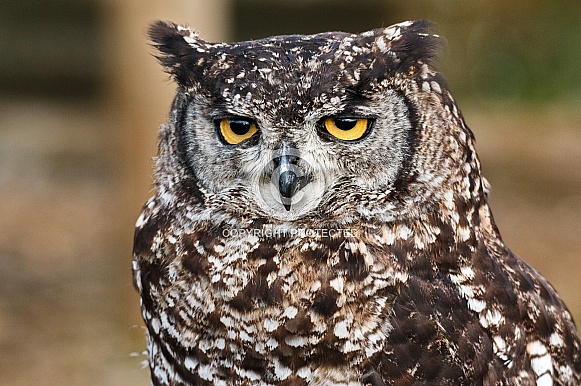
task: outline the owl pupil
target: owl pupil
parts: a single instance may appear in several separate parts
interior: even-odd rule
[[[242,135],[247,134],[250,129],[251,125],[251,122],[242,120],[231,120],[230,123],[230,127],[232,131],[233,132],[237,135]]]
[[[357,119],[354,119],[343,118],[339,119],[335,119],[335,124],[338,129],[345,131],[353,129],[353,128],[357,122]]]

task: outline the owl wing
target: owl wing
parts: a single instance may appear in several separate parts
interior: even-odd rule
[[[473,312],[467,308],[465,299],[459,296],[455,287],[445,275],[435,275],[429,278],[422,275],[410,274],[405,284],[401,288],[398,296],[392,308],[390,321],[392,329],[387,337],[383,352],[373,362],[373,366],[387,384],[396,385],[409,385],[428,380],[437,384],[473,384],[474,379],[483,378],[492,362],[499,361],[493,354],[492,341],[489,335],[484,332]]]
[[[472,257],[470,264],[447,272],[442,269],[411,270],[394,303],[390,318],[391,330],[387,337],[383,352],[370,361],[374,369],[387,384],[406,385],[428,380],[436,384],[495,385],[499,384],[564,385],[575,385],[580,383],[581,368],[579,339],[569,312],[554,290],[540,274],[505,248],[493,257],[481,250]]]

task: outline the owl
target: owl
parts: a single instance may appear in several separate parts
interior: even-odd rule
[[[155,22],[149,33],[160,62],[178,86],[167,124],[161,125],[155,175],[155,195],[145,205],[135,227],[133,274],[147,331],[148,358],[153,385],[305,385],[317,386],[458,385],[577,385],[581,383],[580,340],[570,313],[549,282],[506,247],[494,222],[487,200],[488,184],[482,175],[473,137],[440,74],[432,68],[440,42],[426,21],[413,21],[356,34],[338,32],[274,37],[232,44],[206,42],[188,28],[166,22]]]

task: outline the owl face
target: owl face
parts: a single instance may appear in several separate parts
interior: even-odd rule
[[[329,33],[307,36],[278,37],[234,44],[213,44],[202,41],[188,29],[159,22],[150,32],[160,53],[159,59],[179,85],[174,113],[181,160],[198,185],[207,204],[271,219],[294,220],[314,213],[345,217],[334,202],[349,200],[356,203],[366,199],[372,192],[390,192],[401,175],[403,166],[410,154],[415,115],[405,94],[393,85],[398,73],[409,71],[411,59],[393,55],[400,26],[361,34]]]
[[[336,105],[325,108],[310,108],[295,112],[291,119],[274,117],[266,110],[258,110],[251,99],[235,104],[229,101],[218,105],[206,97],[198,98],[186,108],[186,118],[182,133],[188,146],[184,154],[187,163],[210,198],[227,201],[231,205],[235,200],[238,207],[269,217],[284,219],[294,219],[308,214],[344,185],[355,186],[363,194],[365,190],[389,189],[395,180],[407,149],[406,134],[411,128],[408,112],[402,97],[392,90],[387,90],[378,101],[361,99],[353,101],[338,98]],[[262,98],[269,95],[260,95],[266,91],[261,89],[255,96]],[[241,194],[234,196],[230,192],[234,190]],[[352,139],[347,136],[351,133],[356,136]]]

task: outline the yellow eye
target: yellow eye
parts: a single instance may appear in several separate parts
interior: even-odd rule
[[[226,118],[220,120],[219,124],[219,128],[220,134],[223,140],[227,143],[233,145],[237,144],[253,136],[258,130],[256,125],[253,121],[246,119],[232,119]]]
[[[356,140],[362,138],[367,131],[369,126],[369,120],[364,118],[326,118],[324,121],[324,127],[329,134],[341,140],[348,141]]]

